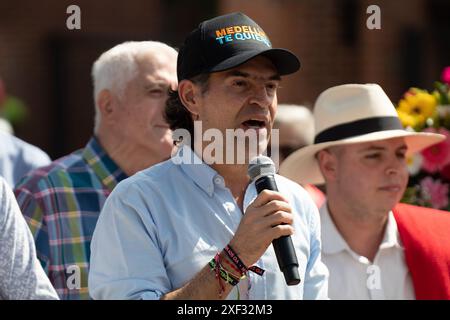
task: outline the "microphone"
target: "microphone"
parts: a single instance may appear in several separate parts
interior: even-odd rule
[[[287,285],[291,286],[296,285],[301,281],[298,271],[298,262],[291,237],[289,236],[283,236],[272,241],[272,242],[280,270],[283,272]],[[276,172],[274,163],[271,159],[265,156],[258,156],[250,161],[248,168],[248,174],[253,182],[255,180],[255,187],[259,195],[264,189],[275,191],[278,191],[274,176]]]

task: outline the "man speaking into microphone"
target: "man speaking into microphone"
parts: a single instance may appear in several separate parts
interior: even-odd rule
[[[183,138],[177,153],[172,159],[138,173],[119,184],[109,197],[102,211],[92,239],[89,291],[93,299],[327,299],[328,271],[321,259],[320,222],[317,208],[305,190],[295,183],[272,172],[258,188],[255,183],[260,184],[262,168],[253,176],[255,167],[249,161],[267,148],[277,107],[277,92],[282,76],[296,72],[300,66],[298,58],[288,50],[273,48],[267,35],[253,20],[241,13],[233,13],[204,21],[188,35],[180,49],[177,65],[179,89],[171,94],[166,107],[166,117],[171,129]],[[235,142],[243,138],[247,143],[243,151],[238,151]],[[257,152],[250,145],[256,140]],[[224,143],[217,142],[219,136],[223,137]]]

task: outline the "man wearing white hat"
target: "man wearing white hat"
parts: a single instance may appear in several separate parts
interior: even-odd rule
[[[349,84],[330,88],[322,93],[317,100],[314,108],[315,128],[315,139],[314,144],[301,149],[289,156],[280,167],[280,173],[300,183],[326,184],[327,202],[320,208],[322,225],[322,257],[330,272],[329,295],[330,299],[450,299],[450,240],[447,233],[450,228],[450,214],[436,210],[407,205],[399,203],[408,182],[406,157],[445,139],[443,135],[411,132],[403,130],[394,106],[380,86],[373,84]]]

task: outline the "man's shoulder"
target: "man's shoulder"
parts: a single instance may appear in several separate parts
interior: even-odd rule
[[[409,234],[414,238],[421,238],[440,239],[446,242],[450,247],[450,242],[448,236],[448,231],[450,228],[450,212],[429,208],[399,203],[392,210],[401,235]]]
[[[398,204],[393,211],[402,243],[405,250],[405,259],[411,274],[414,283],[416,299],[449,299],[450,295],[450,280],[448,270],[448,266],[450,262],[450,237],[448,237],[448,231],[450,227],[450,212],[404,204]]]
[[[155,183],[162,184],[174,182],[171,180],[176,178],[175,176],[179,174],[179,166],[170,159],[161,162],[153,165],[139,172],[131,177],[127,179],[135,182],[148,181],[157,182]]]
[[[9,152],[14,154],[18,157],[24,161],[31,161],[35,162],[39,161],[44,162],[50,162],[49,156],[43,150],[38,147],[27,142],[13,135],[6,133],[0,133],[2,141],[5,145],[9,146]]]
[[[399,203],[393,208],[393,212],[396,217],[408,219],[413,220],[421,220],[419,221],[428,220],[433,222],[442,221],[448,221],[450,224],[450,212],[435,209],[426,207],[422,207],[403,203]]]
[[[26,189],[31,192],[40,191],[42,188],[51,187],[56,179],[61,180],[70,175],[71,170],[81,169],[87,165],[83,160],[81,154],[81,150],[78,150],[70,154],[62,157],[45,166],[33,170],[24,176],[20,182],[16,185],[15,189],[16,193],[22,189]]]
[[[299,184],[285,177],[278,174],[275,175],[278,188],[283,190],[283,191],[298,197],[299,196],[303,196],[307,195],[307,193],[305,189]]]
[[[144,175],[149,176],[159,176],[164,175],[171,172],[180,166],[176,164],[175,163],[172,158],[153,165],[141,171]]]
[[[171,160],[167,160],[140,171],[133,175],[121,181],[116,187],[112,193],[125,192],[132,186],[139,188],[145,186],[146,188],[151,187],[161,187],[167,184],[177,183],[177,166]]]
[[[312,214],[314,217],[316,212],[318,216],[317,207],[312,198],[303,186],[285,177],[280,175],[276,175],[277,186],[280,192],[290,200],[290,204],[295,208],[302,214]]]

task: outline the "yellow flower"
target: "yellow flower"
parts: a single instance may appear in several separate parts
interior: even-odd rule
[[[409,114],[401,111],[399,110],[397,110],[398,115],[401,122],[404,127],[410,127],[415,128],[420,122],[420,120],[418,116]]]
[[[411,89],[405,94],[403,99],[401,99],[398,106],[399,117],[401,113],[403,115],[401,117],[402,123],[406,123],[413,127],[419,126],[423,126],[428,118],[432,118],[436,110],[437,103],[438,101],[434,95],[430,94],[426,91],[415,89]]]

